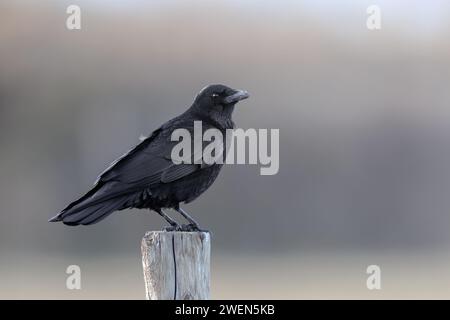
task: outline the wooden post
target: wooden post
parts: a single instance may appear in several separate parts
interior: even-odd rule
[[[152,231],[145,234],[141,246],[146,294],[147,299],[152,300],[203,300],[210,299],[210,234],[206,232],[176,232]]]

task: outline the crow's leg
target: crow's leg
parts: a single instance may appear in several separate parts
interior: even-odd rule
[[[178,206],[174,208],[177,212],[178,212],[191,224],[197,228],[199,227],[198,223],[185,211],[182,208]]]
[[[190,223],[186,225],[182,225],[181,229],[183,230],[181,231],[203,231],[208,232],[208,231],[200,229],[199,225],[188,213],[178,206],[174,208],[174,209],[182,215],[182,216]]]
[[[160,209],[154,210],[163,217],[170,225],[170,227],[167,227],[163,229],[166,231],[176,231],[181,229],[179,224],[162,211],[162,209]]]

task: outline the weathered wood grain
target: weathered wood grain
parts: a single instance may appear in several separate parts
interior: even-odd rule
[[[147,299],[154,300],[201,300],[210,299],[210,235],[206,232],[176,232],[152,231],[145,234],[141,246],[145,285]]]

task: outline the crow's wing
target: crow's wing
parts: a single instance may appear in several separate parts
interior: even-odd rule
[[[114,161],[100,174],[95,182],[95,185],[102,181],[106,181],[111,180],[117,175],[119,170],[127,165],[133,157],[135,155],[139,152],[151,148],[151,143],[162,133],[162,128],[158,128],[158,129],[154,131],[151,135],[142,141],[136,146],[130,150]]]
[[[160,183],[167,183],[177,180],[198,170],[202,170],[202,166],[198,164],[191,164],[183,163],[177,164],[172,161],[171,156],[172,149],[179,142],[170,140],[170,134],[163,130],[158,129],[152,135],[126,154],[113,163],[107,170],[102,173],[98,179],[99,182],[105,182],[112,181],[119,182],[125,188],[139,188],[148,187]],[[201,156],[201,150],[193,155],[193,160]]]
[[[131,198],[145,189],[148,193],[149,188],[155,187],[159,184],[173,182],[209,166],[205,164],[188,164],[184,163],[176,164],[171,160],[171,151],[178,141],[171,141],[173,126],[164,126],[154,131],[151,135],[110,165],[98,178],[92,190],[68,206],[57,216],[55,222],[63,219],[69,223],[91,222],[88,217],[104,216],[112,211],[103,212],[105,203],[115,203],[112,207],[116,210]],[[194,160],[202,156],[202,149],[194,150],[192,158]],[[192,132],[193,128],[189,123],[181,123],[182,127]]]
[[[143,141],[111,164],[98,178],[93,188],[83,196],[70,204],[50,221],[62,221],[70,225],[96,223],[101,218],[118,209],[137,193],[159,183],[168,183],[179,179],[201,169],[201,165],[192,164],[174,164],[170,159],[171,149],[177,142],[170,141],[170,131],[159,128]]]

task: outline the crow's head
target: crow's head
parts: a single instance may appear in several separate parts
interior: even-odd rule
[[[227,120],[231,120],[231,115],[234,109],[235,104],[241,100],[248,98],[249,96],[248,91],[232,89],[224,85],[217,84],[207,86],[201,90],[195,99],[193,107],[198,112],[202,113],[202,114],[211,118],[220,123]]]

